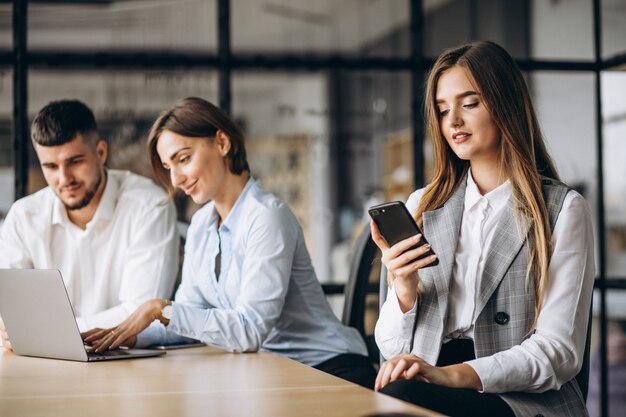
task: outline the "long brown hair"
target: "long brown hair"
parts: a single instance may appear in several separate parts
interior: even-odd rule
[[[501,134],[500,157],[501,172],[511,183],[515,210],[520,220],[530,222],[529,237],[531,243],[527,278],[533,276],[535,296],[535,316],[532,328],[534,328],[541,308],[548,280],[548,271],[551,250],[550,246],[551,232],[545,200],[542,193],[540,175],[558,179],[557,171],[547,151],[526,83],[520,70],[506,50],[493,42],[481,41],[446,50],[439,56],[430,72],[427,83],[425,99],[426,130],[434,142],[435,162],[435,171],[433,179],[420,202],[416,214],[416,220],[421,227],[423,213],[441,207],[451,196],[469,169],[469,161],[459,159],[449,146],[441,130],[436,100],[437,85],[442,73],[455,66],[463,68],[471,81],[481,94],[484,103]]]
[[[153,172],[158,183],[166,189],[171,197],[175,190],[170,181],[169,173],[163,166],[157,151],[157,142],[163,131],[167,130],[182,136],[213,140],[219,129],[230,138],[230,146],[227,156],[229,163],[229,170],[234,174],[238,175],[250,171],[247,159],[243,133],[235,123],[220,109],[204,99],[193,97],[178,100],[172,108],[161,113],[153,124],[149,133],[147,142],[149,157]]]

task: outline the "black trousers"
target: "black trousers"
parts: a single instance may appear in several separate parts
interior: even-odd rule
[[[376,371],[372,363],[368,357],[356,354],[347,353],[349,354],[341,354],[319,364],[313,367],[314,368],[370,389],[373,389],[376,376]]]
[[[516,417],[505,401],[495,394],[481,393],[471,389],[450,388],[416,380],[398,380],[387,385],[380,392],[452,417],[458,416],[469,417]],[[474,359],[474,349],[472,340],[458,339],[444,344],[436,366],[444,366],[461,363],[468,360]]]

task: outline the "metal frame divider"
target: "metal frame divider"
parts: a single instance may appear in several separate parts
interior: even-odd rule
[[[603,126],[602,113],[601,80],[602,57],[601,50],[601,7],[600,0],[593,0],[593,7],[594,58],[595,94],[596,140],[597,175],[598,187],[597,209],[599,256],[598,262],[599,270],[599,276],[597,280],[601,284],[600,291],[600,384],[600,411],[602,417],[608,417],[608,375],[607,352],[607,324],[606,285],[606,243],[604,201],[604,175],[603,146]]]
[[[14,192],[16,201],[27,194],[29,156],[28,149],[29,131],[27,123],[27,79],[28,75],[27,50],[27,1],[13,0],[13,116],[13,126],[12,135],[14,170]]]

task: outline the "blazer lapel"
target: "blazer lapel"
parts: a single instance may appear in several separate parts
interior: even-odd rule
[[[487,252],[487,257],[479,291],[475,311],[481,312],[509,268],[514,259],[521,249],[526,240],[530,224],[528,221],[522,221],[516,219],[512,196],[498,221],[493,239]]]
[[[419,275],[425,286],[434,285],[436,290],[439,308],[442,318],[446,317],[449,289],[463,212],[466,183],[466,179],[460,182],[453,194],[443,207],[435,210],[423,213],[423,231],[424,235],[431,245],[439,260],[438,265],[420,270]]]

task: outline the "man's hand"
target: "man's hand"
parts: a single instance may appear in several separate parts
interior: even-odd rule
[[[2,341],[3,346],[8,350],[12,350],[12,347],[2,319],[0,317],[0,333]]]
[[[477,390],[482,390],[482,383],[474,370],[468,365],[464,364],[460,364],[442,367],[432,366],[417,356],[410,354],[401,354],[383,363],[377,376],[375,384],[375,390],[378,391],[390,383],[402,379],[416,379],[435,384],[455,388],[469,388]]]
[[[107,329],[93,329],[81,334],[85,343],[93,345],[92,351],[99,352],[109,349],[114,349],[120,346],[133,347],[136,343],[136,335],[145,329],[155,320],[160,318],[162,308],[169,302],[161,299],[155,299],[146,302],[139,307],[123,322],[115,328]]]

